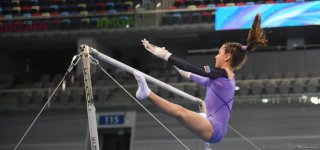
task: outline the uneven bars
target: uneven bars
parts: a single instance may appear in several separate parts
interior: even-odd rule
[[[184,98],[191,101],[198,103],[199,105],[203,105],[203,100],[202,100],[199,98],[195,97],[180,90],[159,80],[146,74],[142,72],[142,73],[146,79],[148,81],[158,86]],[[87,45],[82,45],[79,47],[89,47],[89,49],[90,53],[94,54],[100,59],[104,61],[129,73],[133,74],[134,71],[139,71],[129,66],[114,59],[110,57]]]

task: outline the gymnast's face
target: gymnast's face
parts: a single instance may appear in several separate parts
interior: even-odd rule
[[[224,68],[226,65],[229,59],[230,55],[231,54],[225,53],[226,48],[224,44],[219,50],[218,54],[215,56],[215,62],[216,60],[215,67],[218,68]]]

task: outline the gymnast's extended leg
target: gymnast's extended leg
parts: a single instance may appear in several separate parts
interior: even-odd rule
[[[136,79],[137,79],[139,87],[136,94],[137,98],[142,99],[144,99],[149,98],[152,103],[154,104],[162,111],[166,114],[175,118],[184,126],[202,139],[206,141],[207,141],[211,138],[213,131],[213,129],[211,123],[206,119],[199,114],[193,111],[187,109],[179,105],[173,103],[157,95],[150,90],[145,80],[145,79],[141,73],[135,72],[134,74]]]

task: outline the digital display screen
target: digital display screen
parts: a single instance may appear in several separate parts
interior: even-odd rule
[[[260,13],[262,17],[261,24],[262,28],[284,27],[297,26],[320,25],[320,1],[314,1],[312,2],[299,2],[285,3],[267,4],[255,5],[241,6],[223,7],[219,7],[216,9],[215,20],[215,30],[229,30],[246,29],[250,29],[253,22],[254,18],[257,13]]]

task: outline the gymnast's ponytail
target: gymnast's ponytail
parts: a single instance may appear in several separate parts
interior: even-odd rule
[[[250,30],[248,34],[247,41],[247,45],[243,45],[239,43],[235,42],[228,42],[224,44],[226,53],[230,53],[232,56],[231,67],[235,69],[233,70],[237,70],[239,69],[246,63],[247,59],[247,53],[255,50],[257,46],[266,46],[268,42],[265,31],[260,27],[261,22],[261,18],[260,14],[257,14],[255,17],[254,21]]]
[[[255,17],[254,21],[252,25],[252,27],[249,32],[247,39],[247,51],[253,51],[255,50],[257,46],[266,46],[268,42],[267,38],[266,40],[266,35],[264,30],[262,29],[260,25],[261,23],[261,15],[259,14],[258,13]]]

